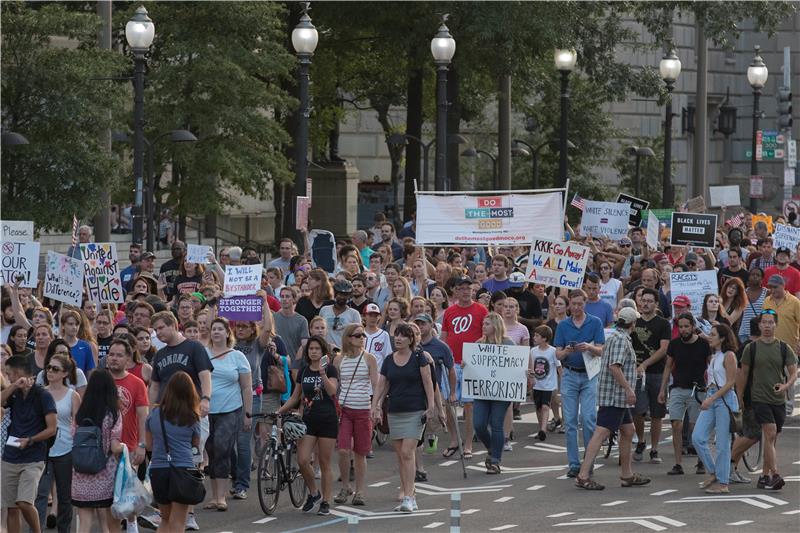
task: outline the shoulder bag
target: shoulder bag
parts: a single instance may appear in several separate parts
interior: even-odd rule
[[[159,417],[167,460],[169,464],[169,485],[167,497],[172,502],[188,505],[196,505],[204,501],[206,494],[206,490],[204,484],[204,475],[202,471],[196,467],[180,468],[173,466],[168,444],[163,415],[163,412],[159,408]]]
[[[363,349],[357,362],[357,364],[349,381],[348,388],[341,403],[342,407],[345,402],[348,395],[354,379],[363,358]],[[337,400],[337,417],[340,423],[341,421],[341,405],[340,407]]]
[[[280,365],[276,364],[273,358],[267,367],[266,388],[266,392],[274,392],[282,394],[288,391],[285,378],[283,364],[284,364],[282,359],[280,359]],[[275,353],[268,349],[267,350],[264,356],[272,358]]]

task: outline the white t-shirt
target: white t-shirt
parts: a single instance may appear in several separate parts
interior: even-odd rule
[[[605,301],[611,305],[612,309],[616,309],[617,303],[618,291],[622,284],[621,280],[611,277],[607,283],[600,282],[599,296],[601,300]]]
[[[530,364],[535,379],[534,390],[549,391],[553,391],[557,389],[557,367],[562,366],[556,355],[556,349],[552,346],[548,346],[546,350],[542,350],[538,347],[533,347],[530,352]]]
[[[386,356],[390,355],[392,351],[391,340],[388,332],[382,329],[378,329],[375,333],[370,334],[365,331],[367,335],[366,344],[365,348],[367,352],[372,354],[376,357],[377,363],[377,368],[380,369]]]

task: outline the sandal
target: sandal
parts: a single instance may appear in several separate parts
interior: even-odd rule
[[[465,460],[469,460],[473,458],[473,454],[472,451],[464,451],[463,453],[463,457]]]
[[[711,477],[704,481],[698,484],[700,489],[706,489],[717,483],[717,479],[715,475],[712,475]]]
[[[225,512],[228,510],[228,506],[227,503],[222,503],[224,504],[217,504],[216,510],[219,512]]]
[[[593,479],[589,478],[583,479],[576,475],[575,482],[575,486],[582,489],[595,491],[604,490],[604,486],[598,483]]]
[[[211,502],[204,504],[203,507],[204,510],[215,510],[218,508],[218,504],[215,502]]]
[[[334,502],[338,504],[342,504],[346,502],[351,495],[353,495],[353,491],[348,488],[342,488],[339,492],[334,498]]]
[[[446,458],[449,458],[454,455],[457,450],[458,452],[458,446],[454,447],[448,447],[443,451],[442,456]]]
[[[356,492],[353,497],[352,501],[352,505],[357,506],[364,506],[365,502],[361,494],[361,493]]]
[[[497,463],[489,463],[487,466],[487,474],[499,474],[501,473],[501,469],[499,464]]]
[[[624,487],[640,486],[648,484],[651,482],[651,479],[643,476],[635,472],[631,477],[625,478],[621,478],[621,486]]]
[[[728,488],[720,485],[713,485],[715,486],[711,486],[705,490],[706,493],[711,494],[729,494],[730,492]]]

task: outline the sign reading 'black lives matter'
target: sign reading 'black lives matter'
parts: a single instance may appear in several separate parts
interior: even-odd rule
[[[670,241],[672,245],[710,248],[714,248],[717,223],[717,214],[706,214],[674,212],[672,216],[671,239]]]

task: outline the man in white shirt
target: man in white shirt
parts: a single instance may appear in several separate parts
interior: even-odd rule
[[[381,315],[380,309],[375,303],[371,303],[366,306],[364,314],[366,339],[366,351],[375,355],[378,365],[378,369],[380,369],[384,360],[392,351],[391,340],[388,332],[378,327],[378,323]]]

